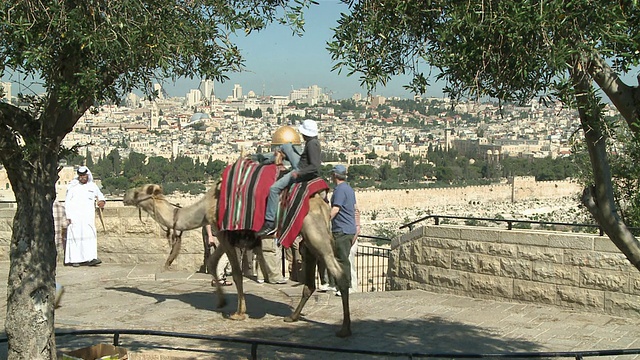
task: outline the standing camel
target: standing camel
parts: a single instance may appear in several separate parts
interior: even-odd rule
[[[180,232],[198,228],[210,224],[221,244],[209,258],[208,269],[215,269],[223,251],[227,255],[232,268],[232,273],[238,296],[237,311],[229,319],[242,320],[246,319],[246,305],[243,290],[242,272],[236,247],[255,247],[259,260],[263,262],[261,243],[253,231],[219,231],[216,220],[219,194],[219,186],[208,191],[202,198],[192,205],[182,208],[170,203],[163,195],[161,185],[149,184],[128,190],[123,199],[124,205],[133,205],[146,212],[156,221],[167,230],[168,234],[173,231],[171,252],[164,267],[168,267],[178,254],[180,249]],[[315,275],[318,259],[324,261],[330,274],[337,279],[338,287],[342,295],[343,319],[341,329],[335,334],[340,337],[347,337],[351,335],[351,326],[349,307],[349,284],[345,273],[344,275],[334,254],[335,245],[330,230],[330,207],[318,193],[309,199],[309,211],[303,221],[301,232],[304,243],[303,251],[304,285],[301,300],[291,315],[284,318],[285,322],[294,322],[299,320],[303,307],[315,290]],[[226,303],[223,289],[218,280],[216,272],[213,270],[218,298],[218,307],[223,307]]]

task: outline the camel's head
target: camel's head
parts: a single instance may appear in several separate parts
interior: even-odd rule
[[[147,184],[140,187],[129,189],[125,194],[123,201],[124,205],[129,205],[138,206],[142,202],[151,199],[162,197],[163,195],[162,187],[160,185],[152,184]]]

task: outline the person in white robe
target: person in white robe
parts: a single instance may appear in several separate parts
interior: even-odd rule
[[[75,267],[83,265],[95,266],[101,263],[97,256],[97,234],[95,220],[95,213],[96,199],[98,207],[103,210],[105,203],[105,197],[93,180],[90,170],[85,166],[80,166],[77,171],[77,178],[71,181],[67,189],[65,204],[65,214],[68,222],[67,231],[67,239],[65,249],[65,264],[74,266]]]

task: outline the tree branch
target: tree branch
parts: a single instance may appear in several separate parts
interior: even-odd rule
[[[640,135],[640,118],[638,110],[640,107],[640,88],[637,86],[630,86],[624,83],[608,64],[600,57],[594,57],[588,68],[588,73],[609,98],[625,119],[630,128],[636,135]]]
[[[0,124],[5,125],[22,136],[33,135],[37,130],[38,123],[34,120],[33,116],[26,111],[7,103],[0,102]]]

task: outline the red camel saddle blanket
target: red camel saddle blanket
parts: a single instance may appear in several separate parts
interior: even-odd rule
[[[258,231],[263,225],[267,199],[270,186],[276,181],[278,174],[277,165],[263,165],[247,159],[242,159],[233,164],[228,166],[223,170],[220,195],[218,202],[218,225],[220,230],[234,231],[239,230],[249,230]]]
[[[302,182],[293,184],[290,189],[282,206],[279,219],[281,219],[277,237],[281,245],[288,248],[293,244],[295,239],[301,231],[303,221],[309,210],[309,198],[320,191],[328,190],[330,188],[324,179],[316,178],[306,182]]]

